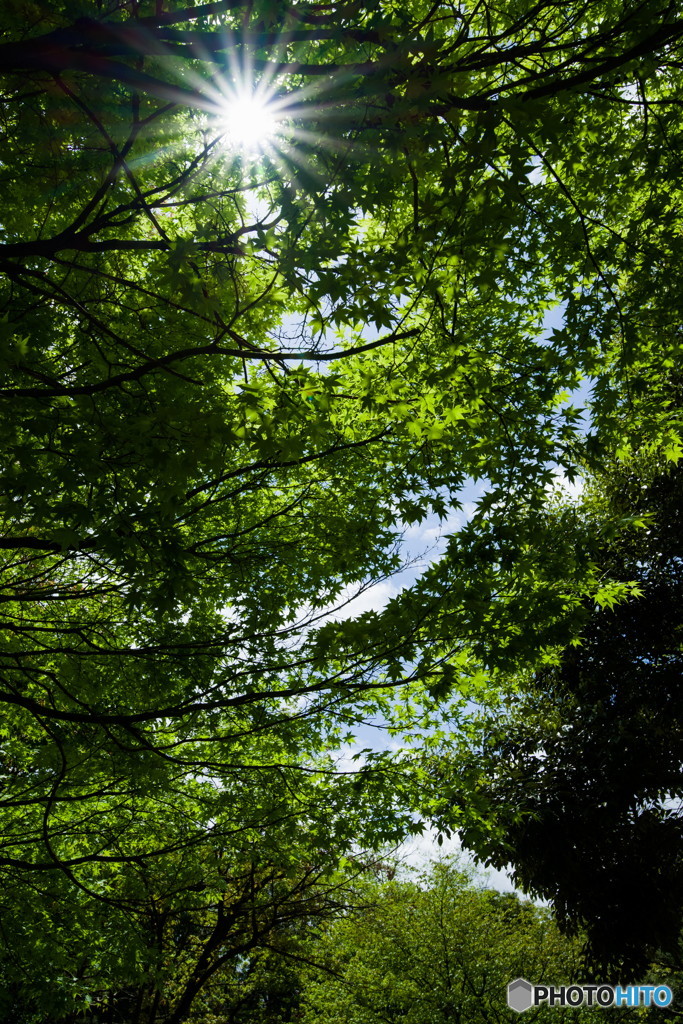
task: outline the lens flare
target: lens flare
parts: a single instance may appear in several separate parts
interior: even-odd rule
[[[267,150],[277,136],[281,123],[268,98],[255,95],[241,94],[225,99],[220,117],[220,123],[223,134],[223,142],[226,147],[234,151],[255,154]]]

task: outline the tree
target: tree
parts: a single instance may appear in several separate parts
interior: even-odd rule
[[[461,763],[462,779],[474,782],[480,820],[465,825],[462,839],[490,864],[512,866],[517,884],[551,902],[564,928],[586,927],[591,958],[606,971],[640,975],[659,949],[678,956],[683,903],[680,808],[683,765],[680,690],[683,595],[681,573],[681,470],[663,471],[642,458],[639,464],[616,468],[601,483],[601,508],[635,524],[629,533],[602,534],[600,563],[606,578],[633,586],[631,600],[587,605],[583,627],[575,642],[557,660],[519,683],[519,694],[510,700],[507,713],[484,716],[479,751],[470,753],[469,766]],[[457,801],[467,808],[470,798],[463,791]]]
[[[679,306],[680,17],[674,3],[445,5],[235,3],[90,5],[85,19],[67,1],[44,11],[17,0],[3,7],[0,284],[2,468],[2,699],[3,835],[0,858],[10,912],[19,891],[30,920],[53,887],[71,901],[147,901],[131,879],[154,866],[154,884],[193,907],[206,849],[218,849],[236,861],[258,836],[263,862],[278,870],[297,858],[331,868],[351,843],[374,846],[406,834],[416,799],[410,759],[379,754],[351,773],[338,772],[329,753],[360,720],[414,706],[417,722],[453,693],[456,704],[480,685],[482,664],[511,670],[569,638],[584,595],[598,586],[589,560],[560,529],[545,535],[538,515],[557,466],[568,475],[599,459],[621,429],[626,447],[647,431],[654,447],[678,457],[679,422],[661,394],[641,388],[681,347],[671,323]],[[383,611],[345,621],[323,621],[329,603],[398,569],[401,527],[454,511],[469,478],[486,479],[487,491],[471,524],[451,541],[447,555]],[[283,115],[271,152],[254,162],[221,148],[219,121],[235,77],[258,74]],[[594,436],[587,440],[565,397],[587,373],[595,377]],[[564,324],[538,343],[550,307],[564,309]],[[30,987],[30,961],[21,959],[17,972]]]
[[[368,1024],[388,1020],[402,1024],[428,1020],[434,1024],[449,1021],[495,1022],[510,1019],[506,999],[508,982],[520,976],[538,984],[582,982],[580,943],[562,937],[548,911],[519,900],[517,896],[479,888],[453,863],[437,862],[417,881],[395,881],[368,887],[366,909],[328,925],[311,947],[310,956],[327,971],[311,970],[303,989],[303,1021],[307,1024],[323,1021]],[[569,1012],[556,1007],[536,1009],[537,1017],[553,1019]],[[599,1011],[588,1007],[571,1011],[585,1020],[594,1019]]]
[[[15,899],[12,936],[3,952],[3,1019],[25,1024],[55,1019],[73,1024],[84,1019],[98,1024],[150,1022],[208,1024],[221,1020],[256,1020],[261,1003],[265,1002],[265,1020],[277,1002],[283,1006],[293,979],[287,975],[287,950],[300,944],[300,931],[351,906],[351,882],[306,865],[278,866],[266,863],[256,842],[248,860],[243,851],[202,850],[191,868],[198,879],[191,888],[178,882],[190,869],[187,854],[176,857],[176,888],[160,886],[159,874],[139,863],[134,871],[118,872],[115,885],[117,899],[104,900],[83,891],[77,900],[63,878],[51,876],[40,886],[43,902],[32,905]],[[112,893],[111,876],[101,873],[99,895]],[[29,986],[22,973],[39,959],[43,972],[32,974]]]

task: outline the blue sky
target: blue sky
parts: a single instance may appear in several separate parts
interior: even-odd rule
[[[477,502],[486,493],[487,485],[485,480],[474,481],[469,479],[455,497],[460,508],[452,510],[444,521],[433,514],[420,524],[405,527],[402,533],[402,549],[404,568],[389,578],[375,583],[357,592],[350,586],[328,614],[337,619],[352,617],[369,610],[379,610],[403,589],[411,585],[428,566],[444,554],[448,535],[459,531],[475,512]],[[406,864],[418,867],[434,857],[459,850],[459,839],[443,837],[443,845],[438,846],[436,831],[426,828],[424,834],[405,843],[396,853]],[[355,742],[338,751],[339,770],[350,770],[359,767],[353,756],[365,748],[379,750],[398,749],[399,743],[393,740],[379,723],[375,726],[368,724],[357,728]],[[553,488],[574,501],[580,497],[583,484],[581,478],[571,483],[558,470]],[[510,891],[514,888],[506,872],[489,870],[480,872],[490,885],[502,891]],[[542,338],[561,325],[564,311],[558,305],[547,313],[544,321]],[[577,406],[585,406],[590,397],[591,381],[585,381],[569,396],[568,403]]]

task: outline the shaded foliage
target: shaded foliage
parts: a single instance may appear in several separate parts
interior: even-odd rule
[[[677,950],[683,915],[680,800],[683,795],[683,710],[681,704],[683,618],[682,475],[679,469],[653,473],[621,468],[606,480],[605,498],[620,514],[641,520],[629,533],[603,539],[602,568],[617,580],[637,582],[639,595],[612,607],[588,606],[578,645],[567,648],[557,664],[541,670],[524,683],[508,714],[486,723],[480,763],[484,773],[477,791],[495,828],[487,835],[466,827],[463,836],[490,864],[511,864],[518,883],[550,901],[566,927],[586,926],[591,958],[608,972],[618,968],[631,976],[642,972],[656,949]]]

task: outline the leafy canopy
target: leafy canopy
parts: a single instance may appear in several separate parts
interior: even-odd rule
[[[380,845],[419,827],[410,814],[424,781],[410,756],[376,753],[344,773],[330,754],[359,723],[379,715],[408,731],[496,685],[497,675],[549,658],[582,621],[582,599],[600,588],[595,560],[572,511],[552,525],[540,514],[558,472],[571,479],[615,449],[680,455],[679,412],[660,383],[662,370],[679,358],[680,43],[683,27],[677,5],[659,0],[577,3],[289,5],[281,2],[50,4],[9,0],[0,13],[1,138],[0,333],[2,648],[3,901],[33,935],[44,905],[59,904],[67,933],[91,899],[120,912],[117,927],[133,936],[147,898],[191,902],[208,871],[208,907],[226,878],[205,865],[226,855],[238,877],[254,859],[282,870],[301,860],[331,870],[350,845]],[[472,478],[486,490],[469,524],[451,535],[445,554],[383,609],[344,620],[324,618],[330,604],[398,569],[402,529],[434,515],[452,523]],[[272,92],[284,117],[277,141],[256,161],[223,148],[217,122],[234,78],[252,75]],[[589,431],[570,397],[582,380],[594,386]],[[16,985],[25,985],[31,943],[11,954]],[[83,992],[70,982],[64,990],[75,1013]]]

